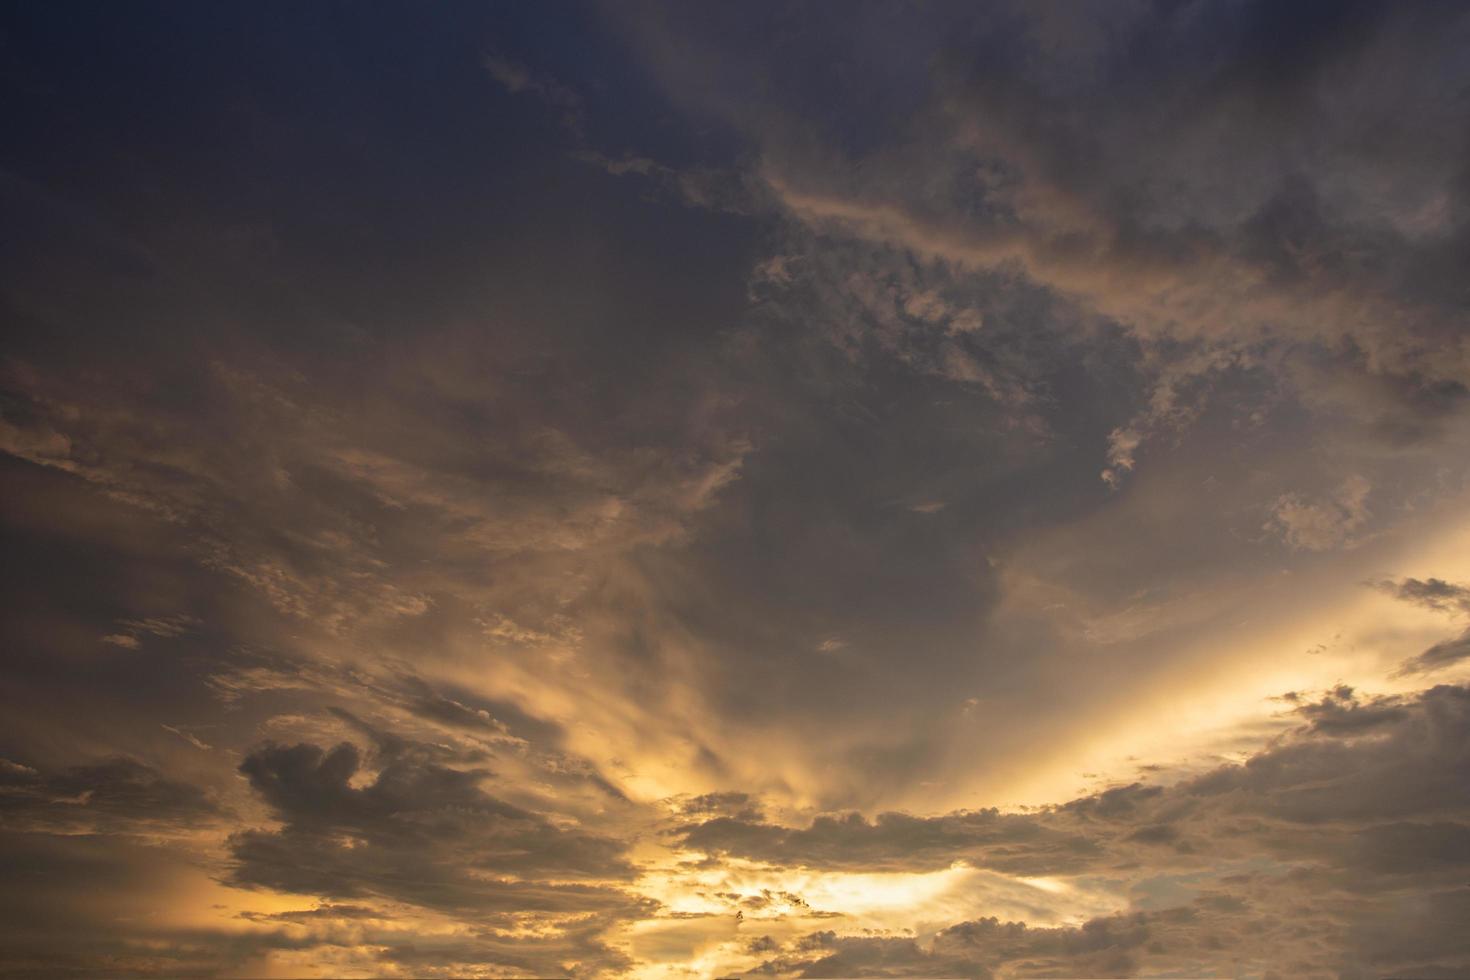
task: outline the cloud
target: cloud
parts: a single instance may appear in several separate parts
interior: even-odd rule
[[[231,885],[318,896],[359,908],[364,900],[473,920],[480,926],[475,937],[456,935],[447,942],[379,929],[376,943],[381,960],[407,968],[463,969],[469,964],[496,964],[500,969],[584,975],[614,969],[627,961],[600,938],[616,925],[652,914],[654,904],[625,890],[634,873],[624,856],[625,844],[572,827],[558,826],[544,817],[485,794],[479,787],[485,771],[450,769],[424,760],[422,749],[399,740],[378,755],[376,774],[365,776],[360,751],[348,742],[327,750],[311,744],[262,746],[239,766],[253,789],[283,824],[279,830],[239,830],[230,837]]]
[[[1116,428],[1109,434],[1107,459],[1109,465],[1101,474],[1103,480],[1111,487],[1115,488],[1121,484],[1121,473],[1131,471],[1136,463],[1136,453],[1142,442],[1142,436],[1132,427]]]
[[[264,747],[247,757],[239,769],[285,825],[280,831],[241,830],[232,840],[234,883],[350,899],[368,894],[437,909],[506,915],[514,911],[603,912],[638,908],[638,901],[614,889],[575,882],[628,879],[633,872],[622,856],[624,845],[586,832],[558,828],[540,816],[486,795],[478,788],[484,772],[450,769],[406,756],[388,757],[372,781],[357,785],[361,756],[350,742],[326,751],[312,744]]]
[[[1408,661],[1380,695],[1381,649],[1424,612],[1470,615],[1458,549],[1470,434],[1465,306],[1467,13],[1451,6],[1164,5],[701,6],[653,1],[627,10],[446,7],[415,23],[363,7],[354,26],[294,12],[265,24],[177,11],[27,17],[15,65],[15,147],[0,178],[0,301],[9,328],[0,391],[6,715],[1,722],[0,853],[17,886],[1,914],[0,971],[206,975],[915,975],[1463,975],[1468,697],[1452,672],[1470,658],[1470,633],[1449,636]],[[1359,582],[1410,560],[1445,577],[1378,581],[1401,604],[1362,603]]]
[[[561,124],[572,133],[580,135],[585,127],[585,111],[583,99],[575,90],[550,76],[533,72],[525,65],[499,55],[489,54],[484,57],[484,66],[494,80],[512,94],[530,93],[560,112]]]
[[[102,641],[125,649],[136,650],[141,646],[141,636],[145,635],[168,639],[177,638],[197,628],[201,624],[191,616],[181,614],[176,616],[156,617],[140,620],[121,620],[117,622],[125,631],[102,636]]]
[[[1324,551],[1350,544],[1355,532],[1362,528],[1371,516],[1366,504],[1372,485],[1362,476],[1350,476],[1338,487],[1329,500],[1307,501],[1297,494],[1285,494],[1275,502],[1267,528],[1280,535],[1291,548],[1313,551]]]
[[[1431,672],[1457,664],[1470,657],[1470,630],[1458,637],[1437,643],[1402,664],[1397,672],[1397,676],[1406,676]]]
[[[952,926],[925,940],[816,934],[764,961],[764,971],[781,976],[840,976],[865,971],[951,972],[1130,973],[1152,969],[1198,971],[1220,954],[1247,968],[1344,969],[1352,961],[1390,972],[1453,968],[1470,957],[1470,948],[1442,930],[1426,937],[1422,952],[1384,942],[1383,923],[1406,915],[1456,880],[1464,863],[1457,852],[1470,829],[1470,797],[1459,782],[1442,777],[1469,764],[1470,690],[1443,685],[1417,695],[1364,698],[1343,686],[1295,708],[1305,725],[1240,764],[1220,767],[1167,786],[1130,784],[1029,813],[963,812],[928,818],[886,813],[871,823],[858,816],[819,817],[806,826],[790,828],[747,818],[718,817],[688,825],[679,833],[684,846],[784,867],[926,871],[959,861],[1020,876],[1062,876],[1062,881],[1128,879],[1139,911],[1095,920],[1082,928],[1042,929],[988,919]],[[1248,923],[1272,907],[1301,927],[1269,927],[1253,936]],[[1180,882],[1162,907],[1146,896],[1169,880]],[[1351,932],[1372,925],[1372,939]]]
[[[176,727],[161,723],[160,727],[176,735],[192,746],[203,751],[209,750],[213,747],[204,742],[192,733]]]
[[[0,822],[7,830],[57,834],[181,834],[228,817],[231,813],[207,791],[189,783],[170,778],[151,765],[132,758],[118,756],[88,764],[73,766],[57,771],[45,771],[9,761],[0,770]]]
[[[1375,584],[1379,590],[1403,601],[1436,611],[1462,615],[1470,614],[1470,589],[1438,578],[1421,579],[1405,578],[1399,581],[1384,580]],[[1470,657],[1470,630],[1459,636],[1439,642],[1401,664],[1395,676],[1403,677],[1427,673],[1449,667]]]
[[[818,817],[806,828],[790,828],[720,816],[679,832],[682,846],[787,866],[870,871],[920,871],[945,869],[960,859],[981,867],[1022,875],[1072,872],[1088,865],[1097,850],[1091,840],[1051,828],[1027,816],[990,810],[923,818],[900,813],[882,813],[871,823],[858,814]]]
[[[595,916],[529,930],[524,920],[510,933],[479,922],[473,931],[446,925],[443,917],[414,915],[399,904],[323,903],[300,909],[283,909],[280,896],[271,896],[260,912],[248,908],[234,916],[242,893],[219,887],[199,868],[200,855],[127,840],[94,835],[0,834],[0,858],[11,875],[27,887],[6,892],[0,929],[0,970],[35,976],[115,971],[137,974],[174,973],[194,976],[233,972],[257,974],[271,964],[296,972],[325,968],[334,973],[376,973],[397,969],[462,973],[492,968],[508,973],[589,977],[611,974],[627,966],[627,957],[599,941],[608,922]],[[211,911],[200,899],[228,902]]]
[[[936,55],[925,67],[889,65],[887,99],[904,103],[906,126],[880,114],[836,133],[827,127],[854,107],[844,99],[817,99],[820,82],[746,44],[711,35],[666,11],[643,31],[654,64],[706,111],[720,112],[762,148],[760,172],[791,219],[821,236],[869,243],[894,272],[914,263],[959,267],[978,279],[1001,272],[1020,276],[1122,326],[1138,340],[1157,395],[1176,391],[1183,421],[1204,413],[1208,386],[1195,384],[1216,360],[1266,358],[1284,393],[1318,407],[1335,383],[1352,388],[1360,410],[1380,404],[1380,440],[1436,413],[1412,392],[1463,389],[1466,365],[1455,338],[1464,325],[1449,273],[1466,216],[1457,151],[1464,137],[1448,108],[1433,98],[1445,74],[1462,75],[1444,37],[1464,28],[1460,13],[1420,15],[1368,5],[1307,36],[1298,30],[1305,17],[1246,3],[1226,10],[1183,9],[1164,17],[1142,6],[1106,21],[1081,8],[1043,13],[1011,7],[925,19],[898,32]],[[1120,481],[1143,442],[1174,432],[1148,407],[1109,428],[1107,480]],[[899,29],[869,14],[836,35],[815,28],[803,37],[815,59],[831,64],[852,48],[877,49]],[[1348,380],[1334,382],[1304,368],[1318,352],[1336,348],[1360,354]],[[784,82],[771,92],[746,91],[737,67],[755,63]],[[1359,133],[1372,124],[1402,140],[1393,150],[1364,146]],[[939,294],[919,289],[903,307],[921,318],[938,309]],[[672,23],[703,56],[693,63],[670,52]],[[1377,86],[1362,81],[1364,63],[1381,73]],[[1263,53],[1264,37],[1292,39]],[[1369,391],[1401,390],[1380,403]]]
[[[1406,578],[1399,581],[1385,580],[1375,585],[1379,590],[1401,600],[1439,611],[1470,613],[1470,588],[1435,578],[1424,579]]]
[[[1463,752],[1457,741],[1470,722],[1470,690],[1442,685],[1415,697],[1381,696],[1365,700],[1345,686],[1328,692],[1319,700],[1300,703],[1293,710],[1305,723],[1296,734],[1255,754],[1243,764],[1219,767],[1171,786],[1127,784],[1035,812],[961,811],[931,818],[885,812],[871,822],[856,814],[818,816],[806,827],[786,827],[757,820],[718,817],[683,827],[678,833],[683,846],[786,866],[917,871],[943,869],[957,861],[1016,875],[1078,874],[1101,868],[1126,865],[1136,850],[1125,842],[1172,843],[1198,833],[1208,838],[1217,834],[1219,823],[1250,813],[1285,826],[1335,824],[1362,827],[1381,821],[1470,812],[1470,795],[1440,778],[1442,760],[1452,766]],[[1197,861],[1185,851],[1178,859],[1187,865]],[[1276,853],[1266,844],[1259,853]]]
[[[1311,730],[1315,732],[1346,735],[1364,732],[1375,727],[1401,722],[1407,715],[1407,710],[1392,698],[1380,698],[1365,703],[1360,701],[1352,688],[1342,685],[1326,693],[1320,701],[1301,703],[1295,708],[1296,712],[1310,721]]]
[[[1138,968],[1140,948],[1164,925],[1181,918],[1176,913],[1095,918],[1078,927],[1034,928],[1020,922],[1004,922],[992,917],[955,924],[938,932],[927,946],[911,938],[841,936],[831,931],[812,933],[793,943],[787,955],[765,961],[754,973],[807,977],[958,975],[973,977],[1048,975],[1130,975]]]

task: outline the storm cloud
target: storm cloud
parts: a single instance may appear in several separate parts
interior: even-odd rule
[[[659,976],[1463,975],[1470,776],[1470,344],[1470,14],[1450,4],[1209,2],[725,5],[649,2],[538,7],[14,7],[0,16],[7,84],[0,179],[0,525],[4,616],[0,618],[0,857],[6,871],[0,969],[11,974]]]

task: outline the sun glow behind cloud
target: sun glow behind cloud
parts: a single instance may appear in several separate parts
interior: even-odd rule
[[[1128,903],[1121,893],[1101,882],[1074,882],[1056,878],[1007,876],[959,864],[928,873],[850,873],[789,869],[735,859],[712,862],[700,853],[681,852],[671,855],[672,863],[663,870],[646,872],[636,885],[639,891],[663,905],[661,916],[634,924],[628,932],[628,946],[643,959],[656,961],[660,950],[670,958],[669,975],[681,975],[690,969],[737,973],[759,965],[761,957],[750,952],[750,943],[763,937],[786,940],[834,926],[876,935],[925,937],[952,922],[991,916],[1043,927],[1073,925],[1122,911]]]
[[[1369,586],[1403,568],[1419,565],[1441,569],[1451,580],[1470,580],[1470,520],[1461,501],[1449,501],[1420,523],[1417,535],[1369,546],[1309,575],[1273,575],[1257,583],[1255,600],[1238,608],[1239,622],[1203,641],[1185,640],[1176,651],[1179,668],[1161,671],[1138,689],[1113,716],[1088,723],[1086,733],[1070,739],[1050,757],[1030,759],[1027,775],[985,793],[1016,806],[1064,802],[1088,787],[1138,778],[1142,762],[1181,774],[1255,752],[1263,740],[1296,724],[1277,699],[1284,692],[1314,692],[1342,685],[1378,691],[1415,691],[1416,679],[1387,677],[1399,663],[1444,635],[1448,620],[1444,613],[1398,602]]]

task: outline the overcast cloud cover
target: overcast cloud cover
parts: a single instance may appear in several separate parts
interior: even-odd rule
[[[1120,2],[1102,3],[6,4],[0,19],[0,318],[0,568],[0,974],[32,976],[1470,977],[1470,8],[1452,3]]]

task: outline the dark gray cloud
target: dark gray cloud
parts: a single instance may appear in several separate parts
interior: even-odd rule
[[[343,972],[373,973],[407,968],[419,975],[457,975],[492,964],[516,973],[588,977],[622,969],[627,958],[599,941],[610,920],[600,915],[581,915],[567,928],[509,938],[482,924],[475,933],[426,940],[422,922],[405,921],[401,905],[330,904],[273,914],[245,913],[239,922],[206,928],[179,921],[179,910],[171,905],[170,892],[184,884],[197,897],[197,857],[149,844],[86,835],[14,834],[0,834],[0,864],[12,886],[0,898],[5,915],[0,930],[0,971],[13,976],[67,977],[124,974],[186,977],[259,972],[272,957],[296,957],[301,971],[333,965]]]
[[[810,940],[823,954],[802,956],[799,946],[765,962],[769,973],[812,976],[991,975],[1131,975],[1142,969],[1200,969],[1209,963],[1259,964],[1284,970],[1272,957],[1301,957],[1295,970],[1334,970],[1349,975],[1459,969],[1470,962],[1470,945],[1442,930],[1434,934],[1411,921],[1419,909],[1463,876],[1470,831],[1469,783],[1470,689],[1442,685],[1413,698],[1362,699],[1342,688],[1296,709],[1308,724],[1240,765],[1222,767],[1169,786],[1129,785],[1028,814],[961,813],[925,818],[886,813],[871,823],[856,815],[818,818],[807,827],[791,828],[721,817],[694,824],[681,833],[687,846],[779,865],[808,868],[924,871],[947,867],[954,861],[1021,875],[1099,875],[1132,879],[1140,901],[1170,875],[1191,883],[1180,904],[1069,929],[1046,930],[990,920],[953,926],[926,940],[861,938],[830,933]],[[1390,920],[1427,933],[1418,952],[1385,940]],[[1298,928],[1277,924],[1251,935],[1270,907],[1284,911],[1296,903]],[[1224,870],[1231,866],[1262,869],[1242,874]],[[1371,939],[1354,932],[1371,922]]]
[[[1328,734],[1347,735],[1366,732],[1376,727],[1402,721],[1407,715],[1406,710],[1394,698],[1380,698],[1363,703],[1349,686],[1341,685],[1325,694],[1319,701],[1299,703],[1295,710],[1310,721],[1311,731]]]
[[[429,907],[477,912],[631,910],[640,904],[617,890],[567,882],[627,879],[633,875],[621,842],[575,830],[559,829],[540,816],[486,795],[479,787],[483,771],[450,769],[408,758],[390,758],[367,784],[354,786],[362,760],[352,743],[343,743],[327,752],[315,745],[265,746],[240,764],[252,787],[285,824],[279,832],[244,830],[232,838],[233,881],[293,892],[349,898],[371,894]]]
[[[1377,585],[1380,590],[1399,599],[1439,611],[1458,612],[1470,612],[1470,588],[1436,578],[1421,579],[1405,578],[1399,581],[1385,580]]]
[[[1464,615],[1470,612],[1470,588],[1436,578],[1421,579],[1406,578],[1398,581],[1385,580],[1376,585],[1380,590],[1401,600],[1434,610]],[[1427,673],[1449,667],[1470,657],[1470,632],[1439,642],[1401,664],[1397,676],[1409,676]]]
[[[988,980],[994,976],[1046,976],[1051,975],[1130,976],[1139,968],[1137,954],[1154,933],[1150,928],[1157,920],[1170,925],[1188,917],[1188,910],[1151,915],[1145,914],[1093,919],[1076,928],[1029,928],[1021,922],[1005,922],[992,918],[963,922],[940,931],[927,948],[913,939],[840,936],[831,931],[813,933],[794,943],[789,954],[768,960],[753,972],[806,977],[897,977],[927,974]]]
[[[471,918],[480,925],[479,934],[426,942],[385,923],[371,928],[380,961],[411,970],[452,974],[490,962],[505,970],[589,975],[621,967],[628,961],[600,938],[612,927],[653,913],[657,904],[623,890],[634,874],[621,841],[550,823],[546,818],[487,795],[479,788],[486,771],[449,769],[425,760],[423,748],[405,740],[381,739],[375,775],[364,779],[360,751],[349,742],[328,750],[309,744],[264,746],[247,757],[239,769],[283,825],[278,831],[242,830],[230,837],[230,884],[346,900],[285,918],[289,920],[393,919],[406,907]],[[536,934],[514,937],[508,930],[534,922],[539,922]],[[365,899],[391,903],[382,913],[356,903]]]
[[[1456,664],[1470,657],[1470,631],[1455,638],[1437,643],[1415,657],[1404,662],[1399,669],[1399,675],[1408,675],[1426,673]]]
[[[190,783],[173,779],[151,766],[132,758],[118,757],[47,773],[11,760],[0,760],[0,824],[8,829],[49,833],[138,834],[178,832],[232,816],[208,791]]]
[[[1203,834],[1200,844],[1218,844],[1222,825],[1249,826],[1248,816],[1274,821],[1288,837],[1274,846],[1264,834],[1265,853],[1294,839],[1296,825],[1346,829],[1372,827],[1375,821],[1470,815],[1470,795],[1464,782],[1445,777],[1470,767],[1470,689],[1441,685],[1415,697],[1358,698],[1350,688],[1339,688],[1294,709],[1308,723],[1278,744],[1258,752],[1242,764],[1219,767],[1170,786],[1135,784],[1116,787],[1035,813],[963,812],[931,817],[886,812],[870,822],[858,814],[816,817],[808,826],[794,828],[723,815],[687,825],[677,833],[687,846],[780,864],[819,868],[936,870],[961,860],[983,867],[1024,875],[1062,874],[1120,865],[1135,856],[1125,841],[1168,845]]]
[[[951,11],[900,26],[871,10],[836,33],[817,28],[813,12],[771,14],[806,58],[776,58],[743,33],[666,10],[638,25],[651,58],[703,108],[724,114],[762,146],[764,170],[797,219],[826,235],[871,244],[869,267],[848,265],[828,289],[854,306],[912,264],[961,265],[975,276],[1020,276],[1120,323],[1145,344],[1146,398],[1130,413],[1120,404],[1101,466],[1114,487],[1148,453],[1229,393],[1204,382],[1221,362],[1272,360],[1289,407],[1307,407],[1341,440],[1370,436],[1404,446],[1406,433],[1436,428],[1466,385],[1454,340],[1463,325],[1457,284],[1446,260],[1464,249],[1463,126],[1439,92],[1463,73],[1454,41],[1468,30],[1462,12],[1381,7],[1305,13],[1247,3],[1108,12],[1072,7],[1041,12],[1006,4],[967,14]],[[890,86],[923,106],[901,122],[870,114],[871,98],[849,132],[814,137],[852,106],[828,89],[864,50],[931,44],[930,73],[891,69]],[[1299,513],[1281,531],[1293,546],[1324,549],[1345,544],[1368,515],[1350,508],[1343,515]],[[941,314],[930,337],[976,367],[1016,352],[996,331],[945,331]],[[1337,388],[1312,365],[1343,350],[1352,380]],[[849,333],[886,342],[891,326],[840,314]],[[992,291],[971,313],[988,325],[1003,323]],[[915,289],[899,308],[937,308],[928,294]],[[815,268],[810,255],[798,253],[781,268]],[[782,82],[750,92],[746,73]],[[696,45],[701,59],[679,56],[678,45]],[[1366,130],[1394,135],[1382,143],[1361,138]],[[1338,424],[1356,413],[1354,435]],[[1042,369],[1032,356],[1020,376]]]

